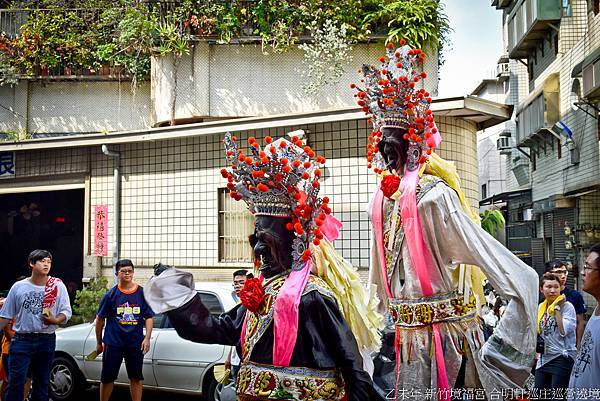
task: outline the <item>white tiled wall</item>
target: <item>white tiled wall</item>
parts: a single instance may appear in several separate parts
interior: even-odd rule
[[[82,178],[89,173],[89,149],[85,148],[64,148],[39,151],[24,151],[16,152],[15,157],[15,179],[10,182],[12,184],[17,184],[21,181],[32,180],[40,181],[47,180],[49,185],[55,179],[65,176],[75,176]]]
[[[130,82],[101,82],[95,81],[55,82],[37,82],[21,81],[13,88],[0,87],[0,104],[13,108],[14,113],[3,110],[0,115],[0,130],[12,130],[23,129],[27,126],[30,134],[81,133],[133,130],[150,127],[151,108],[149,83],[142,83],[132,94]]]
[[[152,142],[112,145],[110,149],[121,153],[122,190],[121,199],[121,257],[131,258],[139,268],[135,274],[142,283],[152,274],[148,267],[161,262],[192,269],[197,279],[228,279],[232,268],[240,265],[218,263],[217,189],[225,184],[218,171],[225,165],[221,141],[222,134]],[[267,135],[277,137],[300,128],[308,132],[309,144],[328,159],[326,179],[322,182],[322,194],[330,197],[333,212],[344,224],[340,237],[335,245],[348,260],[361,269],[367,269],[369,262],[370,230],[366,210],[375,182],[375,176],[367,169],[364,155],[369,129],[366,120],[357,120],[289,127],[285,129],[270,129],[236,133],[243,142],[250,134],[261,140]],[[98,147],[72,148],[17,152],[17,176],[12,183],[25,185],[32,180],[50,184],[63,177],[90,177],[90,211],[95,205],[108,204],[108,247],[112,249],[114,239],[113,212],[113,159],[104,155]],[[439,150],[441,157],[455,161],[466,196],[473,207],[477,206],[478,196],[476,126],[472,123],[450,117],[437,117],[436,121],[444,139]],[[109,267],[112,261],[109,253],[102,261],[105,276],[113,276]],[[89,224],[89,242],[93,243],[93,219]]]
[[[378,63],[378,58],[385,54],[384,43],[356,44],[351,53],[352,59],[344,68],[344,72],[338,83],[325,86],[320,93],[308,96],[302,89],[307,80],[301,72],[306,68],[303,64],[303,51],[293,48],[283,53],[263,52],[260,44],[226,45],[199,43],[189,56],[183,56],[179,62],[177,87],[173,86],[173,59],[155,59],[153,67],[153,102],[155,122],[168,120],[170,116],[170,105],[176,93],[176,118],[188,118],[194,116],[226,117],[271,115],[333,109],[355,105],[353,93],[349,88],[349,84],[359,82],[360,77],[357,71],[362,64]],[[429,52],[423,69],[429,76],[424,80],[425,87],[433,96],[437,96],[438,74],[438,61],[436,52]]]
[[[231,268],[239,265],[218,263],[217,189],[225,185],[218,171],[224,166],[221,141],[222,134],[202,137],[124,145],[114,149],[122,153],[122,231],[121,256],[130,258],[140,266],[151,266],[159,261],[185,268],[203,268],[195,273],[201,279],[226,277]],[[242,142],[254,135],[259,141],[267,135],[277,137],[300,128],[309,132],[309,144],[327,158],[327,174],[322,186],[322,194],[331,197],[333,212],[344,224],[340,237],[336,242],[336,248],[357,267],[367,269],[369,264],[370,231],[366,208],[375,184],[374,175],[367,169],[364,155],[369,129],[365,120],[330,123],[236,133]],[[445,137],[439,152],[442,157],[455,160],[467,198],[473,207],[477,206],[478,198],[476,128],[473,123],[449,117],[439,117],[436,123]],[[92,149],[91,205],[107,203],[112,214],[112,160],[103,155],[98,149]],[[109,248],[113,242],[111,221],[109,227]],[[111,258],[103,258],[103,265],[110,266]],[[149,270],[142,269],[139,274],[150,276]],[[105,275],[111,274],[107,268]]]
[[[0,107],[0,131],[17,131],[24,130],[27,124],[26,121],[27,112],[26,107],[26,102],[22,101],[26,98],[26,85],[18,85],[14,86],[0,86],[0,104],[5,107]]]

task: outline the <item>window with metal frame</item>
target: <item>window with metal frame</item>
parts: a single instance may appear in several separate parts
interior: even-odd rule
[[[219,299],[216,294],[198,291],[201,300],[204,305],[214,317],[220,315],[225,311]],[[154,328],[170,329],[173,328],[167,314],[158,314],[154,316]]]
[[[202,302],[212,315],[219,315],[223,313],[224,309],[219,299],[216,294],[212,293],[204,292],[199,291],[198,293]]]
[[[229,196],[229,190],[225,188],[218,188],[218,228],[219,236],[218,240],[219,262],[236,262],[249,263],[253,261],[252,250],[248,241],[248,236],[253,233],[254,227],[254,218],[243,201],[237,201]]]
[[[565,17],[571,17],[572,15],[572,1],[570,0],[562,0],[562,16]]]

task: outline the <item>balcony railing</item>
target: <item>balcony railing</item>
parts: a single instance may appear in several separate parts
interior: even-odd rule
[[[517,125],[516,140],[517,146],[532,147],[537,148],[540,144],[544,146],[547,139],[553,140],[553,136],[551,128],[560,119],[559,98],[559,94],[558,90],[547,91],[543,91],[517,114]]]
[[[179,31],[185,34],[192,40],[222,39],[220,40],[238,39],[245,41],[260,40],[259,29],[259,23],[252,11],[260,4],[260,0],[218,0],[209,2],[217,8],[211,8],[209,13],[202,10],[183,10],[184,2],[176,0],[144,0],[149,4],[157,7],[160,23],[175,23],[178,27]],[[371,32],[369,38],[385,38],[389,29],[386,24],[372,24],[369,28]],[[296,26],[291,27],[290,33],[302,40],[310,40],[310,31],[298,31],[302,25],[298,20]],[[228,33],[232,37],[222,38],[215,34],[217,23],[224,22],[229,26]],[[223,14],[219,11],[215,11],[220,7],[233,11]],[[271,22],[262,21],[261,24],[266,24],[269,29],[272,23],[278,23],[275,20]],[[179,19],[173,20],[173,14],[179,15]],[[263,31],[267,27],[262,26]]]
[[[508,18],[508,48],[510,58],[522,59],[527,57],[532,48],[536,46],[539,41],[544,39],[551,28],[551,24],[560,21],[563,15],[563,11],[561,0],[521,0],[519,5],[515,6]]]
[[[122,78],[126,75],[124,65],[130,66],[131,51],[119,48],[112,49],[108,48],[120,34],[113,17],[108,17],[105,9],[57,9],[0,9],[0,62],[15,60],[19,62],[10,62],[12,70],[10,74],[18,79],[27,78],[60,77],[96,77],[102,79]],[[226,42],[236,39],[243,41],[264,41],[264,32],[269,32],[270,18],[257,18],[260,0],[226,0],[206,1],[204,6],[190,6],[189,2],[180,1],[142,0],[147,4],[151,14],[149,20],[156,18],[160,25],[157,29],[163,28],[165,24],[173,24],[178,34],[187,41],[197,41],[210,40]],[[33,39],[36,28],[32,28],[30,22],[41,21],[40,26],[52,26],[55,21],[54,16],[65,26],[57,28],[57,32],[68,32],[77,39],[69,42],[68,35],[60,36],[61,43],[50,40],[50,46],[37,44],[37,35],[33,48],[27,43],[23,43],[23,26],[28,24],[29,30],[28,40]],[[303,31],[303,26],[299,20],[290,23],[280,44],[285,46],[285,39],[310,40],[309,32]],[[370,26],[370,39],[386,37],[386,27]],[[90,41],[94,44],[88,49],[88,42],[77,38],[88,32],[99,32],[100,37],[95,37]],[[130,74],[136,74],[142,68],[130,70]],[[44,18],[48,19],[52,24],[43,24]],[[70,33],[69,26],[78,27]],[[42,34],[40,43],[48,38]],[[105,60],[116,60],[112,64]],[[71,20],[76,22],[69,25]]]
[[[111,63],[106,63],[90,68],[78,68],[70,67],[68,62],[62,62],[58,65],[52,68],[44,67],[38,62],[34,68],[33,74],[20,71],[18,75],[19,79],[35,79],[66,80],[76,80],[80,79],[102,81],[109,81],[125,79],[129,79],[130,75],[123,66],[116,66]]]
[[[30,18],[35,18],[36,13],[59,13],[65,15],[71,15],[82,21],[89,26],[99,21],[101,10],[97,9],[0,9],[0,33],[3,33],[7,37],[14,38],[19,35],[21,26],[27,23]]]
[[[11,72],[11,79],[37,79],[41,78],[74,79],[82,78],[106,80],[128,78],[125,67],[114,63],[96,60],[94,55],[90,60],[89,54],[83,62],[77,54],[79,49],[75,49],[72,44],[68,48],[53,44],[51,48],[30,49],[27,43],[17,43],[17,39],[23,38],[22,27],[29,22],[45,19],[63,21],[74,21],[82,29],[93,29],[102,23],[102,9],[73,9],[57,8],[55,9],[0,9],[0,56],[6,61],[12,59],[17,60],[19,56],[24,58],[23,62],[16,63],[16,69]],[[250,11],[256,6],[259,0],[229,1],[216,1],[209,3],[214,15],[206,15],[194,11],[202,11],[183,7],[184,3],[180,1],[164,1],[148,0],[146,2],[161,24],[174,24],[179,33],[188,40],[219,40],[228,41],[234,38],[242,38],[248,40],[260,40],[256,24]],[[236,20],[227,22],[231,24],[226,37],[219,36],[216,31],[216,24],[224,22],[218,18],[231,18]],[[112,42],[113,38],[107,37],[107,43]],[[88,49],[90,53],[96,49]],[[37,46],[37,39],[33,46]],[[81,43],[75,45],[82,47]]]
[[[218,21],[207,13],[188,11],[183,10],[183,1],[162,1],[146,0],[145,2],[156,10],[161,23],[174,23],[179,26],[180,30],[189,34],[193,37],[199,37],[214,36],[211,31]],[[100,18],[100,10],[94,9],[0,9],[0,31],[9,37],[13,38],[19,34],[20,27],[25,24],[34,12],[55,13],[74,13],[88,23],[92,23]],[[258,0],[235,1],[235,8],[241,12],[230,14],[228,18],[234,17],[236,21],[229,21],[240,28],[235,36],[246,37],[256,37],[255,31],[257,27],[249,11],[257,4]],[[232,1],[215,1],[212,3],[226,7],[233,7]],[[172,19],[177,14],[180,18]]]
[[[227,40],[234,38],[251,39],[260,37],[257,33],[258,26],[250,11],[256,6],[259,0],[226,1],[220,0],[210,2],[213,7],[209,10],[201,10],[185,9],[182,1],[145,0],[150,6],[154,6],[159,15],[159,21],[164,24],[168,22],[177,26],[178,30],[192,40],[220,39]],[[230,36],[223,38],[216,34],[218,24],[224,22],[230,27],[227,31]],[[222,14],[225,9],[237,11]],[[173,18],[176,14],[177,18]]]
[[[20,27],[27,22],[28,17],[29,13],[27,11],[17,10],[8,10],[0,9],[0,32],[4,33],[5,36],[12,38],[16,37],[19,33]]]

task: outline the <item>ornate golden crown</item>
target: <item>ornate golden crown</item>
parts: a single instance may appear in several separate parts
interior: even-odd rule
[[[381,172],[384,164],[378,154],[377,144],[381,139],[381,129],[387,127],[399,128],[405,130],[404,139],[410,142],[409,149],[409,158],[407,166],[410,170],[416,169],[419,165],[425,162],[427,157],[437,145],[437,141],[433,137],[437,132],[430,106],[432,100],[429,93],[423,88],[419,89],[415,88],[416,84],[427,76],[425,72],[419,72],[421,65],[425,58],[425,53],[419,49],[413,49],[401,42],[401,47],[395,50],[392,42],[387,45],[386,55],[378,59],[381,63],[380,68],[370,65],[363,65],[361,72],[364,77],[361,81],[361,85],[352,84],[351,88],[356,90],[355,96],[358,104],[366,114],[370,116],[374,129],[369,138],[367,149],[367,157],[370,168],[375,163],[375,172]]]
[[[224,141],[227,161],[230,167],[221,170],[222,176],[227,179],[231,197],[237,200],[243,200],[254,215],[263,215],[292,219],[286,225],[287,229],[294,232],[296,236],[294,243],[294,268],[299,268],[310,256],[309,246],[312,241],[316,246],[323,237],[320,227],[331,210],[328,205],[330,199],[318,197],[325,158],[317,155],[297,137],[293,137],[291,142],[282,137],[275,141],[269,136],[264,138],[265,145],[262,149],[255,137],[249,137],[250,154],[245,154],[238,146],[236,137],[227,132]]]

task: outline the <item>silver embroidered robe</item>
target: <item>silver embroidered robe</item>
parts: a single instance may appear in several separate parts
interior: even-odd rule
[[[534,353],[536,336],[536,315],[538,295],[538,277],[534,270],[519,259],[469,218],[463,210],[457,193],[436,176],[423,175],[418,196],[418,211],[423,231],[423,237],[433,257],[434,268],[429,274],[434,293],[433,297],[424,298],[416,271],[410,258],[407,242],[404,238],[399,215],[393,246],[386,246],[386,266],[381,266],[374,234],[371,252],[370,282],[377,285],[381,313],[391,312],[396,324],[399,366],[396,389],[405,397],[407,389],[413,394],[424,394],[437,390],[437,373],[431,324],[418,324],[423,311],[432,312],[431,304],[439,310],[448,306],[460,311],[455,298],[460,298],[458,271],[460,263],[479,266],[497,293],[509,301],[504,313],[491,337],[485,342],[476,312],[464,307],[463,317],[439,318],[449,386],[454,387],[465,354],[466,358],[464,388],[484,388],[489,398],[490,392],[522,387],[529,374]],[[389,240],[395,201],[384,198],[383,213],[384,237]],[[393,299],[389,299],[382,281],[381,268],[385,270]],[[408,315],[400,313],[404,320],[398,320],[399,311],[408,311]],[[374,204],[369,205],[371,217]]]

